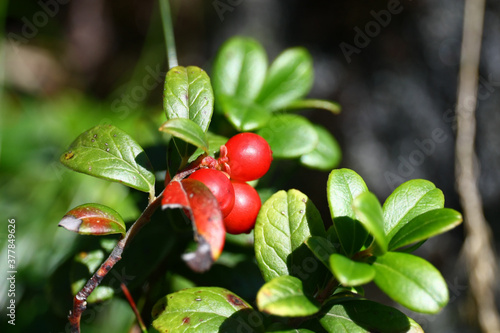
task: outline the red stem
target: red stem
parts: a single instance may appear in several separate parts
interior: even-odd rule
[[[121,283],[121,288],[131,307],[137,319],[137,320],[142,332],[146,332],[147,333],[147,330],[145,325],[134,301],[127,287],[124,283]]]

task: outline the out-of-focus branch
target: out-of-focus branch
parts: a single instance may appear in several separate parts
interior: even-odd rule
[[[474,298],[476,314],[479,325],[483,332],[500,332],[500,322],[495,303],[494,287],[496,283],[497,268],[496,259],[491,240],[491,231],[485,219],[482,208],[482,201],[477,184],[478,175],[476,154],[474,149],[476,130],[475,112],[477,101],[478,77],[481,43],[484,19],[485,0],[465,0],[463,37],[458,92],[458,101],[456,109],[457,123],[456,155],[455,166],[458,191],[464,213],[465,241],[463,249],[467,263],[471,296]]]

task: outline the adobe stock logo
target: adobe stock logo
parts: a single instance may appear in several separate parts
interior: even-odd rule
[[[218,0],[213,0],[212,4],[221,22],[223,22],[225,18],[224,16],[226,12],[233,12],[236,7],[240,5],[244,1],[242,0],[224,0],[226,1]]]
[[[379,35],[383,28],[387,27],[390,23],[393,15],[400,14],[404,9],[399,0],[389,0],[387,4],[387,9],[384,9],[377,12],[371,9],[370,14],[374,19],[366,23],[363,30],[357,26],[353,29],[356,33],[353,41],[354,45],[342,41],[339,45],[348,64],[352,61],[351,57],[354,53],[359,54],[361,50],[367,47],[373,39]]]

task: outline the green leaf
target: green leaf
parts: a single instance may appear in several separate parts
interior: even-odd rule
[[[218,98],[222,95],[239,97],[242,101],[253,101],[260,91],[265,78],[267,67],[267,56],[265,51],[261,45],[256,41],[250,38],[238,37],[234,37],[225,42],[220,49],[214,62],[212,75],[214,91]]]
[[[282,52],[274,61],[271,65],[268,72],[263,86],[257,99],[258,103],[271,110],[278,110],[286,107],[292,102],[305,96],[311,89],[313,82],[313,68],[311,55],[305,48],[297,47],[295,48],[290,48]]]
[[[196,123],[189,119],[181,118],[174,118],[167,121],[160,127],[160,131],[162,131],[180,139],[197,147],[208,153],[208,145],[206,133]]]
[[[374,280],[378,287],[394,300],[413,311],[427,313],[437,313],[448,301],[448,291],[446,283],[438,270],[427,261],[419,257],[407,253],[391,252],[387,252],[384,256],[376,257],[373,263],[376,275]]]
[[[375,250],[376,255],[384,254],[387,250],[388,246],[388,240],[384,232],[384,221],[382,208],[376,196],[370,192],[365,192],[356,197],[353,203],[353,207],[358,219],[363,225],[368,232],[372,235],[377,246]]]
[[[136,141],[132,139],[129,135],[117,128],[111,125],[100,125],[90,129],[78,136],[65,153],[61,156],[60,161],[67,167],[73,170],[99,178],[119,182],[136,189],[154,195],[154,189],[155,179],[150,162],[143,150]]]
[[[214,99],[210,79],[205,71],[198,67],[192,66],[184,67],[178,66],[169,70],[166,76],[164,88],[164,95],[163,104],[167,119],[182,118],[190,119],[200,126],[205,133],[209,126],[212,116]]]
[[[342,155],[340,146],[333,136],[323,127],[318,125],[314,125],[314,129],[316,130],[318,137],[318,141],[316,147],[310,152],[301,156],[300,161],[302,164],[311,168],[325,171],[329,171],[340,163]]]
[[[385,226],[385,233],[391,239],[396,233],[400,229],[407,223],[415,217],[427,211],[444,207],[444,196],[441,190],[437,189],[434,184],[428,181],[420,179],[416,179],[405,182],[395,189],[392,194],[388,197],[383,206]]]
[[[260,311],[279,316],[290,317],[297,317],[313,315],[320,310],[320,305],[314,298],[305,294],[303,288],[303,282],[297,278],[289,275],[286,275],[277,277],[263,285],[257,294],[256,302]]]
[[[311,236],[305,242],[308,247],[315,256],[324,264],[326,268],[330,269],[329,259],[332,254],[336,252],[334,245],[326,238],[318,236]]]
[[[342,255],[338,254],[332,254],[330,257],[330,263],[331,269],[334,274],[336,278],[342,285],[347,286],[357,286],[362,285],[368,283],[374,279],[375,275],[375,270],[368,264],[361,262],[354,261]]]
[[[227,96],[221,96],[218,101],[220,104],[223,111],[227,118],[234,127],[240,131],[252,131],[260,128],[267,124],[271,118],[272,115],[270,111],[258,104],[235,97]]]
[[[325,236],[325,231],[319,212],[311,201],[302,193],[293,189],[287,192],[279,191],[269,198],[263,205],[258,216],[254,231],[255,243],[255,253],[258,265],[265,281],[269,281],[278,276],[291,275],[301,278],[305,274],[310,278],[315,275],[311,272],[304,272],[304,266],[320,265],[304,243],[310,236]]]
[[[90,203],[78,206],[69,211],[61,220],[58,225],[70,231],[85,235],[97,235],[120,234],[125,235],[126,231],[125,223],[119,213],[109,207],[99,204]]]
[[[411,320],[397,309],[371,301],[370,300],[350,300],[339,303],[335,301],[328,302],[322,309],[323,314],[320,318],[321,325],[330,333],[364,333],[373,332],[396,333],[409,332],[413,333],[422,332],[414,329],[411,324]]]
[[[216,287],[199,287],[182,290],[168,295],[158,301],[153,308],[152,313],[153,320],[152,325],[155,329],[161,332],[177,333],[184,332],[193,332],[216,333],[220,332],[231,333],[243,330],[246,332],[265,332],[260,322],[251,319],[258,315],[248,303],[233,293],[225,289]]]
[[[459,225],[462,221],[462,215],[458,212],[452,209],[443,208],[441,209],[437,209],[426,212],[414,218],[398,231],[391,240],[389,244],[389,250],[397,249],[399,248],[413,243],[422,241],[445,232]]]
[[[312,124],[305,118],[301,116],[291,114],[275,115],[265,126],[260,129],[257,133],[266,139],[270,146],[273,152],[273,157],[278,158],[296,158],[304,154],[309,153],[314,150],[318,143],[318,134]]]
[[[335,114],[339,114],[341,111],[341,106],[337,103],[326,100],[312,99],[305,99],[301,100],[297,100],[289,104],[287,108],[300,109],[310,109],[308,108],[323,109],[329,111]]]
[[[368,191],[366,184],[358,174],[349,169],[338,169],[332,171],[329,176],[327,184],[327,194],[330,211],[333,221],[334,229],[338,239],[345,254],[349,257],[359,250],[363,245],[368,236],[367,232],[358,220],[352,206],[354,198]]]

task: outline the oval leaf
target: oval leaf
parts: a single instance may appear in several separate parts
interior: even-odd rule
[[[202,149],[203,151],[208,153],[208,145],[206,133],[194,122],[192,120],[183,118],[173,118],[164,123],[160,128],[160,130],[171,135]]]
[[[301,116],[291,114],[275,115],[266,125],[258,131],[258,134],[265,138],[271,147],[273,153],[273,157],[280,158],[295,158],[308,153],[314,150],[318,143],[318,135],[312,124],[305,118]]]
[[[297,317],[313,315],[320,310],[320,305],[313,297],[308,296],[304,293],[302,281],[292,276],[285,275],[275,278],[263,285],[257,294],[257,299],[256,299],[259,310],[274,315],[288,317]]]
[[[143,150],[136,141],[131,138],[128,134],[111,125],[100,125],[90,129],[82,134],[72,143],[67,151],[61,156],[60,160],[65,166],[78,172],[104,179],[119,182],[141,191],[148,192],[154,196],[154,189],[155,179],[150,162]]]
[[[221,95],[238,97],[243,101],[253,101],[260,91],[265,78],[267,67],[267,56],[265,51],[261,45],[256,41],[250,38],[238,37],[234,37],[225,42],[220,49],[216,57],[213,67],[213,86],[215,94],[219,97]]]
[[[434,184],[428,181],[420,179],[416,179],[405,182],[395,189],[391,195],[386,200],[383,207],[385,226],[384,226],[386,235],[391,239],[396,233],[400,229],[407,223],[415,217],[427,211],[444,207],[444,196],[441,190],[437,189]]]
[[[270,111],[255,103],[244,101],[235,97],[227,96],[220,96],[219,102],[224,113],[233,126],[240,131],[252,131],[260,128],[267,124],[271,118],[272,115]]]
[[[125,224],[120,214],[111,208],[103,205],[91,203],[78,206],[69,211],[61,220],[58,225],[66,229],[80,234],[89,235],[97,235],[120,234],[125,235],[126,231]]]
[[[367,300],[350,300],[340,303],[334,301],[328,302],[323,308],[322,313],[324,313],[320,318],[321,325],[330,333],[337,333],[341,332],[350,333],[366,333],[370,332],[401,333],[406,332],[410,333],[424,332],[413,329],[410,318],[409,318],[397,309]]]
[[[375,254],[383,254],[387,251],[388,245],[388,241],[384,231],[384,224],[382,208],[376,196],[370,192],[365,192],[356,197],[353,203],[353,207],[358,219],[363,225],[368,232],[372,235],[376,244]]]
[[[241,330],[248,332],[264,332],[261,322],[256,323],[256,320],[248,320],[258,316],[257,312],[253,310],[251,306],[237,295],[223,288],[211,287],[199,287],[186,289],[170,294],[159,300],[153,308],[152,313],[153,320],[152,324],[155,329],[161,332],[177,333],[190,332],[219,333],[217,332],[232,333]]]
[[[312,236],[306,240],[306,244],[313,254],[324,264],[326,268],[330,269],[329,259],[332,254],[336,252],[334,245],[326,238],[318,236]]]
[[[345,254],[350,257],[362,247],[368,236],[367,232],[358,220],[352,206],[354,198],[369,190],[362,178],[355,172],[349,169],[338,169],[332,171],[329,176],[327,184],[327,194],[330,211],[333,222],[334,230]]]
[[[394,300],[413,311],[427,313],[437,313],[448,301],[448,291],[446,283],[439,271],[427,261],[419,257],[407,253],[391,252],[387,252],[384,256],[376,257],[373,263],[376,275],[374,280],[378,287]]]
[[[398,231],[391,240],[389,244],[389,250],[397,249],[399,248],[413,243],[422,241],[445,232],[459,225],[462,221],[462,215],[458,212],[452,209],[443,208],[441,209],[437,209],[426,212],[414,218]]]
[[[339,114],[341,110],[341,106],[337,103],[326,100],[312,99],[304,99],[302,100],[297,100],[289,104],[287,108],[300,109],[310,109],[310,108],[327,110],[335,114]]]
[[[186,210],[192,222],[198,247],[195,252],[185,254],[183,258],[191,269],[198,272],[202,272],[208,270],[221,253],[225,242],[225,229],[223,223],[223,217],[218,202],[211,192],[202,182],[192,179],[184,179],[181,181],[171,181],[165,189],[162,200],[162,208],[182,208]]]
[[[304,243],[310,236],[326,236],[321,216],[315,206],[303,193],[292,189],[287,192],[279,191],[269,198],[263,205],[258,216],[254,231],[255,243],[255,253],[257,262],[265,281],[269,281],[276,277],[286,275],[293,275],[300,278],[306,265],[313,264],[320,265]],[[313,271],[306,274],[310,279],[315,278]],[[310,284],[308,286],[315,287]]]
[[[164,95],[163,104],[167,119],[168,120],[176,118],[185,118],[194,121],[205,133],[209,126],[213,112],[213,108],[214,98],[210,79],[205,71],[198,67],[194,66],[184,67],[178,66],[169,70],[166,76],[164,88]]]
[[[274,61],[271,65],[268,72],[263,86],[257,99],[258,103],[271,110],[278,110],[286,107],[292,102],[305,96],[311,89],[313,82],[313,67],[311,55],[305,48],[297,47],[295,48],[290,48],[282,52]]]
[[[369,265],[365,263],[361,262],[357,262],[350,259],[342,255],[338,254],[332,254],[329,260],[331,269],[333,273],[336,278],[342,285],[347,286],[357,286],[368,283],[373,280],[375,274],[375,270]]]
[[[333,136],[322,126],[314,125],[314,128],[318,136],[318,142],[315,148],[310,152],[301,156],[300,161],[302,164],[311,168],[325,171],[329,171],[335,167],[340,163],[342,155],[340,146]]]

